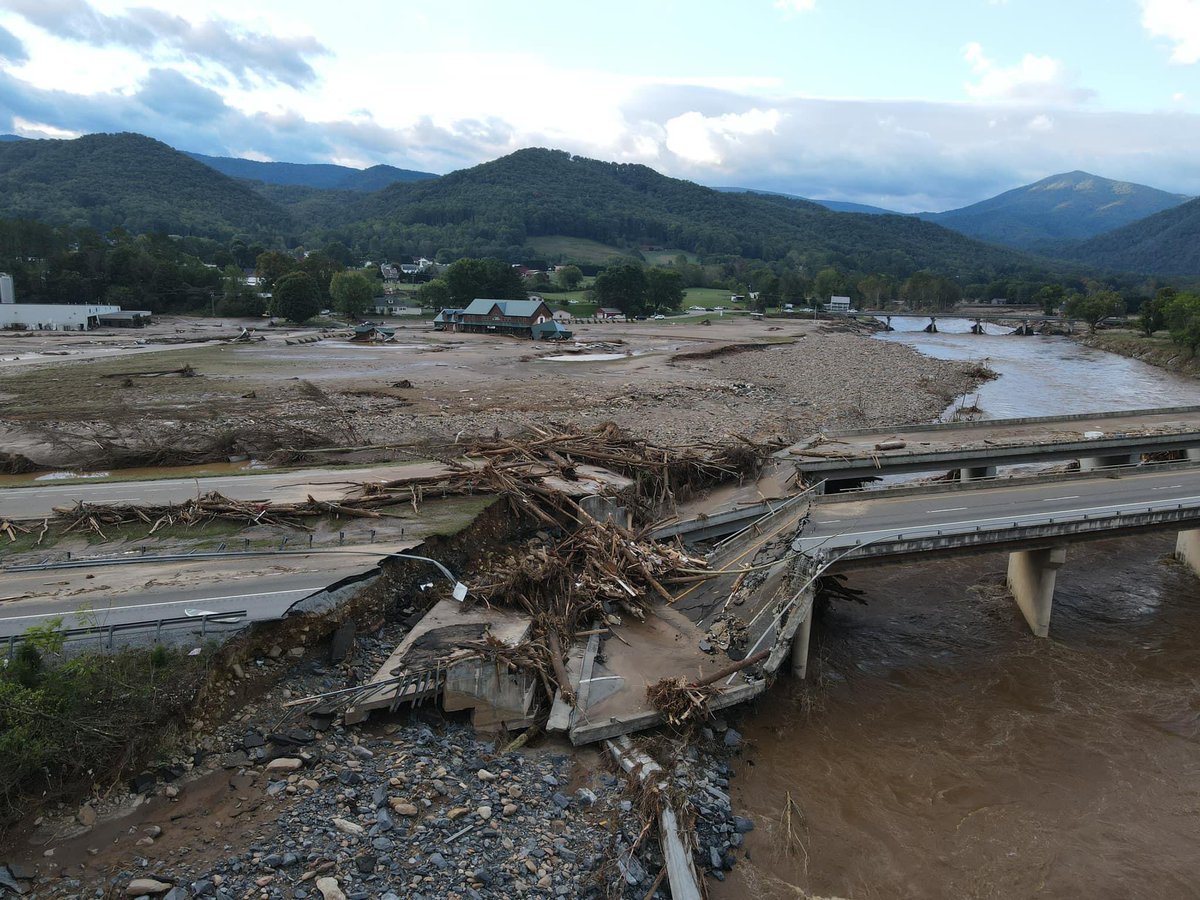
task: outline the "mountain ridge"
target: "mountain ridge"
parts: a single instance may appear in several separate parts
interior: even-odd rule
[[[1190,199],[1186,195],[1175,194],[1140,184],[1109,179],[1079,170],[1051,176],[960,208],[937,213],[927,212],[917,213],[919,217],[978,239],[1029,251],[1055,252],[1067,244],[1086,240],[1179,205]]]
[[[291,228],[290,216],[282,207],[261,196],[245,184],[220,173],[161,142],[137,133],[90,134],[77,138],[0,141],[0,206],[7,218],[30,219],[56,225],[93,228],[104,233],[118,226],[135,233],[162,231],[207,237],[225,237],[240,231],[248,234],[285,233]]]
[[[346,190],[368,192],[381,189],[393,183],[433,179],[441,177],[435,174],[380,164],[361,169],[329,163],[300,163],[252,160],[235,157],[212,156],[190,151],[181,151],[186,155],[230,177],[276,185],[308,187],[326,190]]]

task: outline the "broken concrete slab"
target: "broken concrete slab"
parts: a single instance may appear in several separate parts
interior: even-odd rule
[[[468,657],[477,657],[477,650],[467,646],[489,635],[509,647],[515,647],[527,638],[532,627],[528,617],[502,609],[479,606],[466,607],[454,600],[441,600],[413,627],[345,713],[346,725],[364,721],[372,711],[385,708],[393,709],[401,703],[423,699],[440,693],[450,666]],[[469,675],[462,674],[460,684],[468,685]],[[496,699],[502,704],[508,702],[497,694]],[[401,680],[405,674],[411,674],[414,678]]]

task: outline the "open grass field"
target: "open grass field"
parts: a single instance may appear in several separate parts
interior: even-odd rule
[[[528,239],[528,246],[538,254],[546,257],[551,261],[558,261],[591,264],[603,264],[627,255],[627,250],[588,239],[560,236],[543,236]]]
[[[686,292],[684,303],[684,308],[692,306],[698,306],[710,309],[721,305],[727,309],[733,309],[734,305],[730,300],[731,293],[727,290],[711,288],[689,288]],[[743,308],[745,304],[739,304],[738,308]]]
[[[647,264],[654,266],[663,266],[672,263],[681,255],[685,257],[689,263],[697,263],[699,258],[696,254],[687,252],[679,249],[662,249],[664,250],[646,251],[641,252]]]

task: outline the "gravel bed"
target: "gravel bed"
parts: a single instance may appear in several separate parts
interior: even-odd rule
[[[280,648],[230,674],[230,682],[275,681],[234,719],[199,739],[194,750],[133,781],[131,793],[94,801],[45,830],[87,846],[92,824],[119,820],[127,837],[101,870],[83,877],[47,856],[30,882],[35,897],[110,896],[185,898],[308,898],[362,900],[369,898],[646,897],[663,864],[655,828],[648,831],[638,792],[598,748],[577,752],[559,741],[507,753],[468,725],[444,719],[430,709],[349,728],[314,717],[278,725],[288,699],[340,688],[362,679],[384,661],[405,630],[397,625],[358,640],[354,656],[336,666],[321,660],[297,660]],[[688,740],[663,735],[654,755],[669,765],[669,793],[678,803],[682,822],[694,822],[697,870],[717,879],[735,865],[751,822],[731,810],[728,790],[733,771],[728,760],[742,742],[737,732],[719,721]],[[262,816],[247,832],[230,833],[232,811],[208,813],[184,845],[163,834],[177,827],[160,813],[152,826],[137,815],[145,794],[184,804],[193,785],[204,778],[221,780],[226,794]],[[670,896],[665,879],[654,896]]]

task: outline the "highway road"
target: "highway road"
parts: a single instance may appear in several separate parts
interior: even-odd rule
[[[804,450],[809,446],[824,454],[834,452],[848,458],[877,458],[882,461],[918,454],[951,453],[968,449],[989,449],[1095,440],[1099,434],[1111,438],[1121,435],[1195,434],[1200,431],[1200,406],[1124,412],[1103,412],[1081,416],[1055,417],[1009,420],[1003,419],[890,428],[833,430],[787,449],[781,455],[805,460]],[[875,445],[897,439],[905,441],[905,448],[882,451],[875,450]],[[823,458],[809,457],[805,463],[819,463]]]
[[[840,499],[848,495],[834,495],[817,502],[811,507],[809,522],[793,546],[808,553],[819,548],[829,551],[883,539],[902,533],[908,536],[1017,522],[1032,525],[1053,516],[1056,520],[1094,518],[1117,512],[1180,504],[1200,509],[1200,466],[1108,476],[1074,477],[1062,480],[1046,480],[1007,486],[963,487],[958,490],[889,494],[885,491],[867,492],[852,499]]]
[[[290,605],[341,580],[373,569],[383,554],[405,550],[419,542],[412,541],[401,544],[376,544],[357,552],[342,550],[309,553],[260,555],[209,560],[190,560],[0,573],[0,639],[18,633],[51,617],[63,616],[66,629],[95,624],[123,624],[185,615],[190,609],[217,612],[246,610],[250,621],[278,618]]]
[[[230,498],[242,500],[265,500],[282,503],[303,501],[309,495],[319,500],[340,500],[352,485],[364,482],[437,475],[448,470],[439,462],[416,462],[405,464],[356,468],[308,468],[261,474],[131,481],[80,482],[71,484],[37,483],[26,486],[0,489],[0,519],[40,519],[51,514],[54,507],[70,506],[79,501],[98,503],[132,503],[162,505],[182,502],[199,494],[216,491]]]

